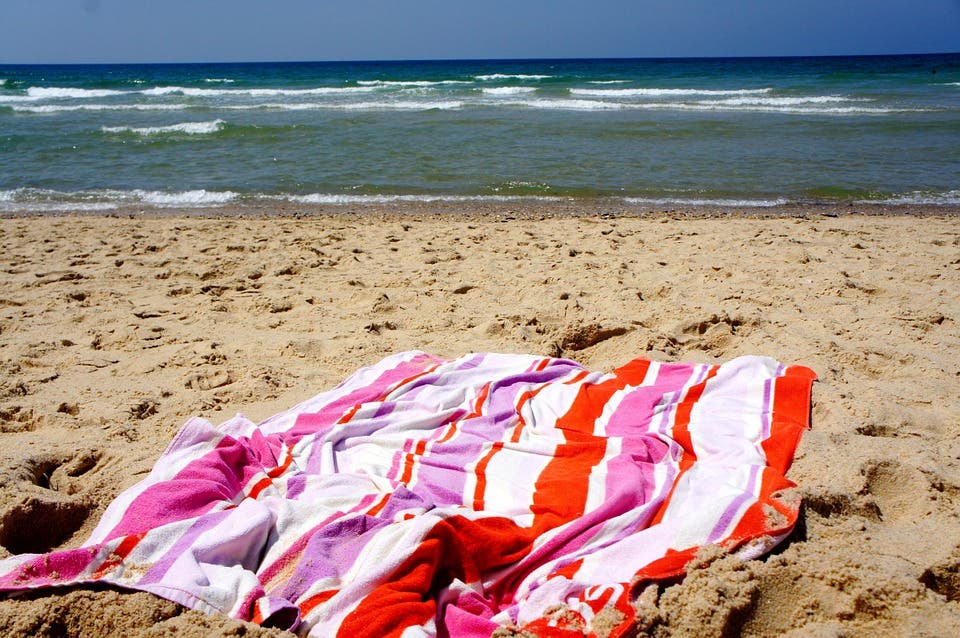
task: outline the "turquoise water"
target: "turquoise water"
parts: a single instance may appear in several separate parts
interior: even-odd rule
[[[243,201],[344,202],[451,199],[610,197],[639,202],[732,203],[761,206],[790,202],[960,203],[960,55],[847,58],[407,62],[155,65],[0,66],[0,210],[41,210],[62,207],[104,209],[123,204],[212,205]]]

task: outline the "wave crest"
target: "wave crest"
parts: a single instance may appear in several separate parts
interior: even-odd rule
[[[507,87],[492,87],[482,88],[482,93],[486,95],[498,96],[507,95],[515,95],[532,93],[536,91],[536,88],[532,87],[527,87],[509,86]]]
[[[495,73],[493,74],[477,75],[473,78],[478,81],[495,81],[512,79],[525,80],[540,80],[553,78],[555,76],[536,74],[507,74]]]
[[[570,95],[581,95],[591,97],[649,97],[672,96],[694,96],[699,95],[714,96],[762,95],[772,92],[773,88],[747,89],[708,89],[686,88],[636,88],[614,89],[593,89],[571,88]]]
[[[36,99],[55,99],[59,98],[68,99],[78,99],[99,98],[121,95],[127,92],[108,89],[88,89],[65,87],[29,87],[26,92],[28,97]]]
[[[191,135],[200,135],[216,133],[222,130],[226,124],[224,120],[218,119],[213,121],[197,122],[187,122],[164,126],[150,127],[134,127],[130,126],[102,127],[100,131],[110,134],[134,134],[142,136],[152,136],[176,133]]]
[[[254,88],[246,89],[215,89],[175,86],[159,86],[140,91],[143,95],[152,96],[181,95],[189,97],[269,97],[292,96],[330,95],[371,92],[374,88],[368,87],[321,87],[301,89],[268,88],[258,89]]]

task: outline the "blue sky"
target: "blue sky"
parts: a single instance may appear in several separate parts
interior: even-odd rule
[[[451,0],[9,0],[0,0],[0,63],[242,61],[582,57],[655,57],[866,54],[960,52],[960,0],[494,0],[466,2]]]

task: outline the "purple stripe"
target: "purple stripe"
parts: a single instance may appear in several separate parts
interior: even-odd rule
[[[764,382],[763,407],[761,417],[761,423],[762,429],[761,442],[766,440],[770,437],[771,429],[772,399],[772,390],[775,379],[783,376],[785,370],[785,366],[779,364],[774,378],[769,378]]]
[[[392,524],[391,520],[362,515],[336,520],[312,533],[304,548],[303,554],[297,562],[293,574],[278,587],[278,591],[269,592],[271,596],[277,596],[293,601],[299,598],[317,581],[326,578],[341,578],[352,568],[361,552],[381,528]]]
[[[230,514],[232,509],[218,512],[209,513],[196,519],[194,523],[187,529],[173,545],[138,582],[138,584],[150,584],[157,583],[180,557],[188,553],[187,551],[193,543],[200,535],[216,526]]]
[[[755,499],[756,484],[759,468],[760,467],[756,465],[751,466],[748,482],[748,487],[744,489],[740,495],[731,502],[721,515],[708,538],[708,543],[714,543],[722,537],[724,533],[730,526],[733,520],[734,516],[746,501]]]
[[[302,553],[310,540],[317,531],[322,529],[344,515],[344,512],[336,512],[325,519],[294,540],[284,552],[271,563],[262,565],[258,573],[258,577],[262,583],[267,583],[272,579],[289,564],[292,559]],[[281,583],[281,587],[286,585]]]

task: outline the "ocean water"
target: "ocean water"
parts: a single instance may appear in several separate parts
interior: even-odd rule
[[[773,206],[788,202],[960,203],[960,55],[841,58],[487,61],[132,65],[0,66],[0,210],[108,209],[122,205],[197,206],[276,201],[319,203],[607,197],[629,202]]]

